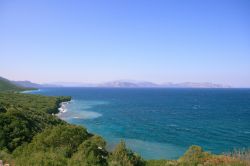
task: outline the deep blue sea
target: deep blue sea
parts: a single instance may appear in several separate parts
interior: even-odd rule
[[[91,132],[102,136],[108,141],[108,149],[112,149],[121,139],[125,140],[128,147],[135,151],[147,159],[175,159],[182,155],[190,145],[200,145],[206,150],[215,153],[227,152],[234,149],[250,147],[250,89],[152,89],[146,89],[92,88],[45,88],[31,93],[35,94],[50,95],[67,95],[72,96],[72,100],[67,106],[67,112],[61,114],[61,118],[71,123],[85,126]]]

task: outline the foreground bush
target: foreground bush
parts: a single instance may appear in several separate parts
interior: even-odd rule
[[[191,165],[197,165],[203,163],[204,159],[212,157],[211,156],[211,154],[207,152],[204,152],[202,148],[198,146],[191,146],[186,152],[178,161],[181,163],[187,163]]]
[[[57,153],[53,151],[47,150],[49,151],[37,151],[29,154],[25,152],[21,155],[15,158],[14,161],[14,165],[17,166],[66,166],[67,164],[67,158],[66,158],[62,155],[63,154]]]
[[[202,148],[198,146],[191,146],[187,151],[178,161],[179,165],[198,165],[203,166],[201,165],[208,166],[218,166],[216,165],[223,166],[247,166],[247,164],[246,162],[223,155],[214,155],[210,153],[206,152],[204,152]]]
[[[48,128],[44,130],[45,131],[37,135],[33,138],[32,142],[26,145],[24,145],[16,149],[13,154],[17,159],[30,157],[32,159],[31,155],[36,155],[36,153],[49,152],[57,154],[58,156],[62,156],[66,158],[70,158],[73,153],[77,151],[78,146],[84,141],[88,139],[90,136],[87,132],[85,128],[77,126],[71,125],[59,125],[59,126]]]
[[[121,141],[116,147],[112,153],[111,154],[109,158],[109,165],[112,166],[143,166],[145,165],[145,161],[138,155],[134,153],[130,150],[126,148],[125,142]]]
[[[108,153],[105,149],[105,147],[98,146],[98,143],[95,142],[91,140],[87,140],[80,145],[77,152],[75,153],[69,161],[69,165],[80,166],[107,166],[107,157]]]

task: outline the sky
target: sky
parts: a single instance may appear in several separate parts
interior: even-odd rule
[[[39,83],[52,82],[102,82],[125,79],[143,81],[150,81],[158,83],[169,82],[209,82],[225,84],[237,87],[250,87],[250,0],[104,0],[35,0],[0,0],[0,76],[13,80],[28,80]]]

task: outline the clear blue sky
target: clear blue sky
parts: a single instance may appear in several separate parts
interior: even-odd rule
[[[0,0],[0,76],[15,80],[30,80],[36,82],[53,82],[57,81],[74,82],[100,82],[123,79],[142,80],[157,82],[182,82],[186,81],[199,82],[212,82],[239,86],[250,87],[250,0],[244,0],[123,0],[67,0],[29,0]]]

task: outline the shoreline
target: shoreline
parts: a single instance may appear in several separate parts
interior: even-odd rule
[[[69,101],[65,101],[60,103],[58,109],[59,112],[55,114],[56,116],[60,117],[60,115],[68,111],[66,106],[71,102],[71,100]]]
[[[25,94],[30,94],[32,92],[37,91],[38,92],[42,90],[40,89],[36,89],[32,90],[26,90],[19,92]]]

